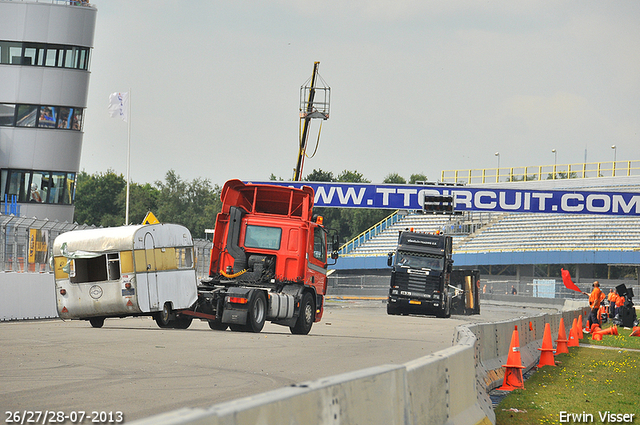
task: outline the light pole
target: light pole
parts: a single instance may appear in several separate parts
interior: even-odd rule
[[[613,157],[612,172],[612,176],[616,177],[615,176],[616,160],[616,158],[617,150],[616,145],[612,145],[611,148],[612,149],[614,153]]]
[[[557,150],[555,149],[553,149],[551,150],[554,155],[554,162],[553,175],[553,179],[557,178],[556,177],[557,159]]]
[[[495,154],[494,154],[497,158],[497,167],[499,170],[500,166],[500,154],[499,152],[495,152]]]
[[[500,153],[496,151],[494,155],[497,157],[497,161],[496,178],[496,183],[499,182],[499,178],[500,162]]]

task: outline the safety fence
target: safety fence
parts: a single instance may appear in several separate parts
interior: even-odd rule
[[[68,231],[79,230],[96,227],[74,223],[62,222],[0,214],[0,272],[31,273],[51,273],[49,262],[51,257],[53,242],[57,236]],[[196,239],[194,243],[197,276],[200,278],[208,275],[211,241]]]
[[[303,383],[253,396],[214,405],[208,408],[185,408],[133,422],[137,425],[172,425],[221,424],[230,425],[253,424],[342,424],[431,425],[494,424],[496,419],[488,392],[502,383],[514,328],[520,329],[519,344],[524,371],[534,368],[539,358],[545,324],[549,322],[554,332],[559,330],[561,317],[568,335],[573,320],[587,313],[588,308],[576,306],[573,310],[494,323],[466,325],[457,328],[453,340],[454,346],[401,365],[384,365]]]
[[[73,223],[53,221],[42,219],[18,217],[11,215],[0,215],[0,262],[3,272],[32,273],[50,273],[49,263],[53,242],[58,235],[70,231],[96,227]]]

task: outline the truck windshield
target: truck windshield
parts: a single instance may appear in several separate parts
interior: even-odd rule
[[[426,256],[415,253],[402,252],[398,252],[396,256],[396,265],[401,266],[420,269],[425,268],[435,270],[443,270],[443,258],[431,257]]]

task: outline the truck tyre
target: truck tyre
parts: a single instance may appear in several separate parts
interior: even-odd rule
[[[90,318],[89,321],[92,327],[95,328],[102,328],[104,324],[105,318],[103,317],[92,317],[94,318]]]
[[[442,308],[436,315],[437,317],[442,318],[450,318],[451,316],[451,306],[452,298],[448,296],[448,292],[443,299],[444,300]]]
[[[315,315],[315,306],[314,302],[313,297],[309,292],[305,292],[302,298],[299,315],[295,325],[289,328],[292,334],[303,335],[307,335],[310,331],[314,321]]]
[[[169,303],[165,303],[162,311],[155,313],[154,318],[157,324],[161,328],[168,328],[172,327],[173,323],[173,315],[171,311],[171,307]]]
[[[264,327],[266,316],[266,298],[264,292],[260,290],[254,290],[249,298],[248,307],[247,323],[246,326],[247,330],[258,334]]]

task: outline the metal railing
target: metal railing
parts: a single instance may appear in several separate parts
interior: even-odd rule
[[[348,254],[367,241],[371,239],[392,225],[399,221],[401,217],[398,215],[398,211],[395,211],[394,213],[377,223],[354,238],[342,245],[338,251],[340,255]]]
[[[441,181],[449,183],[478,184],[505,182],[514,182],[561,179],[596,178],[601,177],[624,177],[640,175],[640,160],[633,161],[616,161],[551,165],[491,168],[479,169],[443,170],[441,174]]]
[[[94,7],[88,0],[0,0],[0,2],[19,2],[42,3],[57,4],[66,5],[79,6]]]

